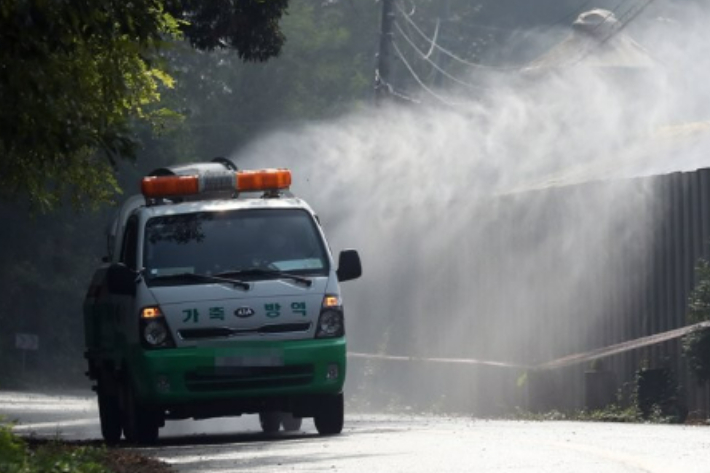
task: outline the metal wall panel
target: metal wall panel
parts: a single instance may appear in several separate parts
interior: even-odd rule
[[[606,274],[614,281],[606,287],[607,293],[598,293],[597,302],[609,298],[608,317],[602,316],[600,326],[582,343],[577,345],[578,351],[602,347],[686,326],[685,316],[689,294],[694,284],[694,268],[699,258],[708,256],[708,240],[710,236],[710,169],[689,173],[680,173],[634,180],[634,185],[650,188],[649,200],[637,212],[652,212],[654,233],[642,259],[624,258],[609,262],[609,270]],[[698,385],[687,370],[681,354],[680,339],[610,357],[605,366],[613,370],[620,386],[633,384],[636,371],[641,368],[669,368],[680,383],[684,403],[691,412],[706,417],[710,411],[710,387]],[[563,386],[564,398],[555,408],[581,408],[584,404],[580,382],[585,366],[575,369],[565,369],[558,374],[556,383]],[[575,338],[574,332],[562,334],[549,325],[541,326],[537,333]],[[550,408],[549,403],[533,397],[529,408],[536,410]],[[567,188],[569,200],[576,190]],[[641,279],[641,284],[634,284],[635,275]],[[546,320],[547,325],[555,321]]]
[[[524,368],[571,355],[685,326],[687,298],[694,284],[694,267],[699,257],[710,255],[710,168],[693,172],[537,190],[503,196],[468,208],[460,218],[469,220],[465,232],[456,233],[426,256],[438,263],[432,268],[406,254],[398,266],[411,268],[398,274],[397,282],[410,306],[407,317],[383,317],[376,328],[383,334],[379,347],[383,353],[421,357],[454,357],[520,364],[520,369],[484,367],[418,361],[404,362],[352,360],[352,387],[364,395],[398,398],[403,403],[488,415],[505,413],[519,405],[534,410],[563,410],[584,408],[584,373],[591,368],[589,362],[543,373]],[[628,394],[633,386],[636,373],[641,367],[671,369],[682,385],[684,401],[690,411],[710,412],[710,386],[700,386],[688,375],[677,339],[602,359],[605,368],[613,372],[619,391]],[[408,286],[426,290],[425,307],[417,307],[416,294],[405,290]],[[527,391],[520,384],[527,370]]]

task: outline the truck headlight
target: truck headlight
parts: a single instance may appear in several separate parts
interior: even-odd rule
[[[167,328],[166,328],[164,323],[161,323],[155,320],[151,320],[144,326],[143,331],[143,335],[144,339],[149,345],[154,346],[159,346],[163,344],[166,340],[168,336]]]
[[[159,307],[146,307],[141,310],[140,319],[140,336],[142,345],[146,348],[170,348],[175,346],[174,342],[171,335],[165,319]]]
[[[322,309],[319,318],[316,331],[316,338],[332,338],[344,336],[345,332],[343,311],[341,302],[339,297],[334,295],[326,295],[323,300]]]
[[[344,334],[343,317],[341,312],[333,310],[326,310],[321,312],[318,323],[316,337],[320,338],[339,337]]]

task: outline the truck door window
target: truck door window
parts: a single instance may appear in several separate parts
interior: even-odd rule
[[[137,251],[138,221],[136,217],[131,217],[127,223],[122,244],[120,262],[125,264],[130,269],[136,270]]]

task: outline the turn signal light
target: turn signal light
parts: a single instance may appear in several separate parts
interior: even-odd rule
[[[323,300],[323,308],[327,308],[338,307],[341,305],[340,299],[338,296],[332,295],[326,295]]]
[[[146,307],[142,309],[141,314],[141,318],[144,319],[150,319],[162,317],[162,314],[159,307]]]

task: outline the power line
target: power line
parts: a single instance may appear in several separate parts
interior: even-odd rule
[[[632,6],[619,20],[619,25],[613,33],[603,40],[601,44],[605,42],[615,35],[622,31],[626,26],[632,22],[652,4],[656,0],[646,0],[646,3],[641,5],[637,3],[635,7]]]
[[[458,61],[467,65],[488,70],[519,70],[523,69],[519,67],[504,68],[488,66],[472,63],[461,58],[440,46],[436,42],[438,35],[440,23],[438,19],[433,38],[429,38],[415,22],[411,19],[411,15],[404,11],[400,3],[396,2],[397,7],[412,28],[430,44],[429,52],[425,53],[421,50],[403,29],[397,21],[393,22],[395,27],[401,36],[419,55],[423,59],[427,62],[435,69],[454,82],[466,87],[477,90],[485,90],[485,88],[468,82],[463,81],[450,73],[430,58],[432,51],[436,49]],[[430,88],[424,84],[424,81],[415,73],[414,69],[410,66],[400,49],[396,48],[397,53],[415,80],[421,86],[429,93],[444,103],[450,104],[444,100]],[[591,0],[587,0],[586,4],[591,2]],[[570,16],[568,13],[565,18]]]
[[[417,100],[410,97],[404,93],[397,90],[393,85],[386,81],[380,76],[378,71],[376,71],[376,80],[381,86],[386,88],[388,94],[401,100],[417,104],[421,104],[421,102]]]
[[[395,42],[393,42],[392,45],[395,51],[407,70],[408,70],[410,74],[422,89],[442,103],[450,107],[454,107],[459,104],[451,103],[435,92],[423,82],[406,59],[405,57]]]
[[[627,25],[633,21],[655,1],[653,0],[646,0],[646,3],[641,4],[639,3],[625,11],[621,16],[616,19],[618,20],[614,25],[613,23],[609,33],[592,48],[591,48],[574,63],[575,65],[591,55],[595,50],[603,45],[621,32]],[[613,13],[612,11],[604,20],[592,30],[592,34],[602,26]],[[617,9],[623,4],[625,0],[621,0],[621,2],[617,5]]]
[[[451,80],[466,87],[477,90],[484,90],[484,88],[480,86],[463,81],[452,75],[440,66],[421,50],[417,46],[402,29],[398,22],[395,22],[395,27],[400,34],[411,47],[427,62],[438,71]]]
[[[619,20],[615,15],[615,11],[619,9],[626,0],[621,0],[613,9],[609,10],[607,14],[603,16],[602,20],[596,25],[588,31],[586,33],[589,38],[594,38],[596,32],[606,25],[608,20],[613,17],[616,23],[611,23],[610,32],[605,40],[592,42],[590,47],[585,50],[580,50],[580,55],[576,58],[571,58],[566,62],[565,66],[573,66],[578,64],[587,58],[610,37],[615,34],[614,26],[619,24]]]
[[[437,18],[436,26],[430,48],[426,55],[425,54],[424,58],[427,59],[430,57],[434,50],[434,45],[437,41],[439,32],[440,24],[441,23],[440,18]],[[399,28],[401,33],[401,29],[397,23],[396,26]],[[407,38],[408,40],[409,42],[409,38]]]
[[[620,0],[620,2],[604,16],[603,20],[592,29],[589,33],[592,35],[598,30],[604,26],[611,17],[615,17],[615,12],[628,0]],[[614,29],[613,29],[615,24],[619,24],[619,20],[617,18],[617,23],[612,23],[612,27],[610,35],[613,35]]]
[[[569,20],[577,16],[587,8],[594,0],[585,0],[582,4],[568,12],[557,20],[540,29],[530,28],[522,34],[522,36],[515,41],[520,44],[526,42],[529,38],[542,36],[546,34],[556,27],[563,26],[569,28],[570,25]],[[475,30],[488,30],[496,32],[505,32],[511,35],[511,32],[517,30],[514,28],[505,28],[479,24],[469,22],[465,23],[459,22],[455,22],[451,20],[444,20],[445,22]],[[512,66],[505,67],[495,66],[491,66],[479,63],[478,66],[482,68],[503,70],[506,71],[523,71],[530,65]]]
[[[464,59],[436,43],[432,38],[429,38],[427,34],[419,27],[403,9],[400,2],[396,1],[395,4],[397,8],[405,19],[424,40],[434,48],[453,59],[470,67],[481,69],[496,70],[503,70],[520,69],[518,68],[512,68],[489,66],[471,62]]]
[[[436,42],[437,36],[430,38],[416,23],[411,17],[412,15],[404,11],[400,2],[394,2],[402,15],[409,24],[426,42],[430,44],[430,49],[436,49],[458,62],[467,66],[478,69],[504,71],[522,71],[527,66],[495,66],[472,62],[464,59],[447,49],[441,46]],[[562,17],[547,28],[541,33],[543,33],[570,19],[582,9],[586,8],[593,0],[586,0],[581,6]],[[495,28],[488,26],[481,26],[485,28],[500,30],[500,28]]]
[[[543,34],[558,26],[567,22],[576,15],[579,16],[580,12],[584,12],[585,10],[594,0],[586,0],[581,5],[574,9],[570,12],[556,21],[549,25],[540,32]]]
[[[447,49],[443,47],[436,42],[438,30],[438,22],[434,38],[430,38],[422,29],[411,17],[412,15],[403,10],[401,2],[395,2],[395,4],[402,15],[409,24],[430,46],[430,51],[436,49],[456,61],[469,67],[488,70],[509,71],[522,71],[527,66],[498,66],[486,65],[469,61],[464,59]],[[566,22],[576,14],[591,4],[593,0],[586,0],[583,4],[565,15],[542,31],[542,34],[558,25]],[[624,3],[627,0],[621,0],[614,9],[613,8],[602,22],[594,27],[591,32],[592,34],[598,29],[604,26],[606,23]],[[624,23],[617,29],[621,30],[626,24],[628,20],[624,19]],[[641,11],[647,7],[648,3],[641,8]],[[632,21],[637,15],[634,15],[628,22]],[[610,38],[607,38],[600,43],[601,45]],[[649,0],[649,3],[653,1]]]
[[[451,80],[459,84],[473,89],[484,90],[485,88],[463,81],[448,72],[431,59],[431,55],[434,49],[465,65],[478,69],[512,71],[521,71],[525,67],[500,67],[483,65],[465,60],[437,43],[439,32],[440,23],[437,19],[437,27],[432,39],[423,31],[403,8],[400,1],[394,1],[395,5],[406,21],[429,45],[429,51],[426,53],[420,49],[412,39],[403,29],[397,21],[393,22],[399,34],[421,58],[428,62],[432,67]],[[580,62],[599,47],[623,30],[627,25],[638,17],[654,0],[647,0],[644,4],[631,7],[618,17],[617,22],[612,23],[608,34],[592,48],[591,48],[574,63]],[[397,44],[392,40],[391,45],[404,66],[418,85],[426,92],[440,102],[451,107],[462,104],[452,103],[436,92],[423,81],[408,61]],[[614,17],[616,11],[624,4],[626,0],[620,0],[616,7],[605,16],[602,21],[588,32],[592,35],[606,25],[610,18]],[[380,83],[387,86],[390,93],[394,92],[394,87],[384,81],[378,76]],[[567,14],[556,23],[568,20],[574,14]],[[585,8],[593,0],[588,0],[579,8]],[[413,101],[410,97],[403,96],[406,100]]]

